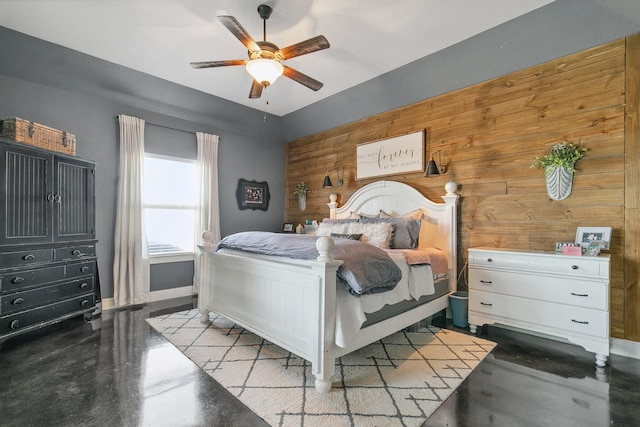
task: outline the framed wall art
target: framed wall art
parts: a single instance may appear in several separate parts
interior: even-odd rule
[[[361,179],[395,174],[399,174],[411,172],[420,172],[424,171],[425,138],[425,130],[420,131],[373,142],[360,144],[356,146],[356,179]]]
[[[266,211],[268,208],[270,198],[270,194],[267,182],[248,181],[241,178],[238,182],[236,193],[236,197],[239,210],[249,209]]]
[[[608,250],[610,245],[611,237],[611,227],[577,227],[576,236],[575,241],[583,247],[587,247],[593,241],[598,240],[602,242],[599,249]]]

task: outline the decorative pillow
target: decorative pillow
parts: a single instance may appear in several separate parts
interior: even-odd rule
[[[374,214],[358,213],[358,217],[359,219],[366,218],[379,218],[380,216],[380,214]]]
[[[439,235],[438,228],[438,224],[425,219],[420,219],[420,228],[418,240],[418,247],[422,248],[434,246],[434,237]]]
[[[388,223],[392,225],[393,229],[392,238],[390,244],[390,248],[395,249],[413,249],[417,247],[420,230],[420,222],[421,221],[407,218],[394,217],[392,218],[364,219],[359,220],[362,223]]]
[[[362,235],[363,234],[345,234],[335,233],[331,233],[330,235],[331,237],[348,239],[349,240],[360,240]]]
[[[348,234],[362,234],[361,239],[360,240],[382,249],[386,249],[390,248],[390,244],[393,228],[390,223],[364,223],[361,222],[357,223],[352,223],[348,224]]]
[[[351,218],[339,219],[323,218],[322,223],[332,224],[343,223],[358,222],[359,218]]]
[[[320,225],[319,223],[316,233],[317,236],[330,236],[332,233],[343,234],[347,232],[348,223],[327,223],[323,221]]]
[[[423,213],[421,209],[416,209],[418,210],[415,210],[406,214],[402,215],[403,218],[408,218],[416,220],[418,220],[422,219],[423,215]]]

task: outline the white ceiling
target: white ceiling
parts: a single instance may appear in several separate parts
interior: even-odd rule
[[[257,109],[281,116],[447,47],[549,3],[554,0],[264,0],[0,0],[0,25],[42,39],[112,62]],[[247,58],[247,50],[217,19],[217,15],[233,15],[256,40],[262,40],[262,22],[257,12],[257,6],[262,3],[270,5],[274,10],[267,24],[267,40],[282,48],[320,34],[324,35],[332,45],[329,49],[290,59],[286,64],[324,83],[324,87],[315,92],[283,76],[264,92],[261,99],[248,99],[251,78],[241,66],[197,70],[190,67],[189,62]]]

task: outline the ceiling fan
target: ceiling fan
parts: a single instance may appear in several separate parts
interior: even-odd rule
[[[292,68],[282,64],[281,61],[329,48],[330,44],[324,36],[320,35],[281,49],[276,45],[266,40],[266,22],[272,12],[272,8],[265,4],[258,6],[257,11],[263,22],[263,41],[255,41],[236,19],[232,16],[217,16],[220,21],[248,50],[249,59],[192,62],[191,66],[195,69],[228,66],[245,65],[247,72],[254,77],[248,98],[260,98],[264,87],[270,86],[281,74],[315,91],[319,90],[324,84]]]

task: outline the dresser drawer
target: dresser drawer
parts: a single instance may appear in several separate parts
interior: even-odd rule
[[[600,277],[607,280],[609,275],[608,258],[602,257],[592,257],[570,256],[552,253],[520,252],[505,252],[485,250],[477,250],[469,249],[469,266],[485,267],[493,269],[511,269],[523,272],[541,272],[551,274],[559,274],[567,276],[577,276]]]
[[[55,266],[37,268],[26,270],[6,272],[0,273],[0,288],[3,293],[12,292],[18,290],[64,279],[65,277],[65,265],[59,265]]]
[[[0,296],[0,315],[4,315],[15,312],[26,310],[30,308],[70,298],[77,295],[86,294],[94,291],[94,278],[90,277],[83,280],[78,280],[42,287],[32,289],[2,296]]]
[[[584,335],[589,335],[602,338],[607,338],[609,334],[609,313],[604,311],[566,305],[543,301],[534,302],[523,298],[479,291],[471,290],[469,296],[470,323],[474,323],[472,312],[478,313],[490,316],[498,323],[503,323],[546,332],[550,329],[558,329]]]
[[[54,258],[56,261],[65,260],[69,260],[96,256],[95,245],[91,244],[92,245],[76,245],[68,246],[60,248],[55,248],[54,253]]]
[[[525,274],[507,271],[488,270],[474,267],[469,267],[469,285],[470,289],[514,296],[569,305],[602,310],[608,310],[609,303],[608,298],[608,283],[604,281],[593,281],[548,275],[539,275]]]
[[[39,263],[49,262],[53,260],[53,250],[49,248],[47,249],[42,249],[26,250],[11,252],[0,253],[0,268],[7,268],[24,266],[28,266],[32,264]]]
[[[60,320],[77,315],[80,313],[91,311],[95,306],[94,294],[87,294],[64,301],[43,306],[37,308],[0,317],[0,335],[6,335],[19,332],[40,323]]]

